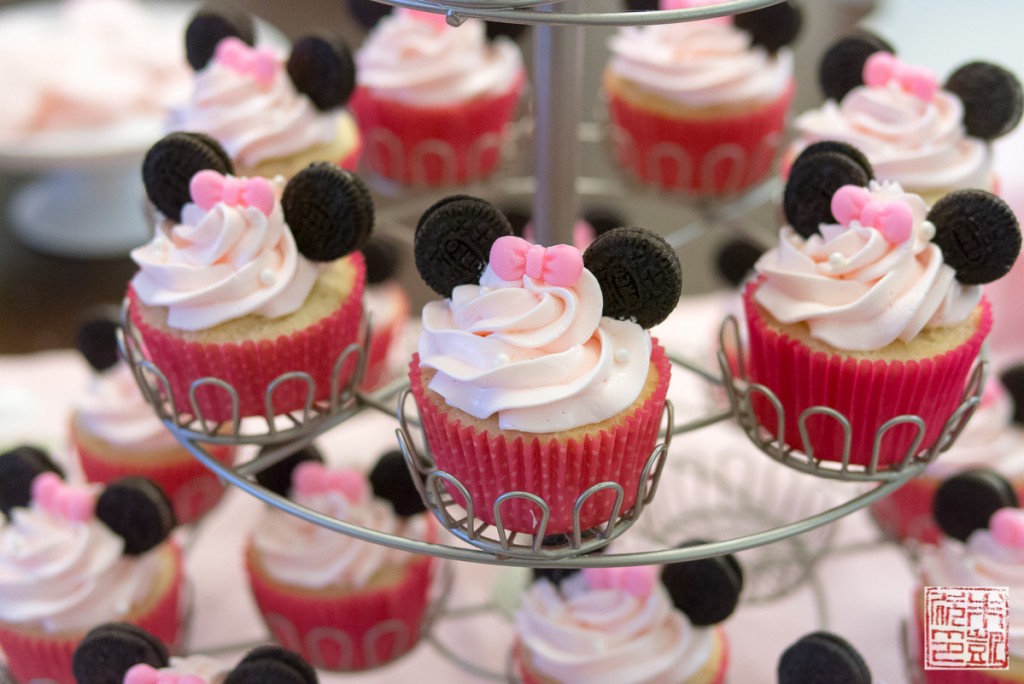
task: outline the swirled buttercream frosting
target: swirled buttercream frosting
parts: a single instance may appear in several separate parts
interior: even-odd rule
[[[75,422],[89,434],[97,437],[110,444],[125,446],[135,446],[144,450],[169,448],[178,444],[177,440],[158,418],[143,396],[129,366],[125,363],[119,362],[108,370],[96,375],[75,402],[74,411]]]
[[[824,140],[836,140],[848,143],[862,151],[870,161],[878,178],[896,181],[909,190],[924,193],[960,188],[988,188],[991,183],[992,154],[990,145],[980,139],[967,136],[963,126],[963,105],[958,97],[941,89],[928,101],[893,85],[877,87],[857,86],[839,102],[828,100],[820,108],[803,113],[793,122],[798,135],[791,152],[794,157],[806,146]]]
[[[380,569],[405,564],[410,556],[397,550],[361,541],[302,520],[277,508],[268,508],[254,531],[251,543],[265,572],[274,579],[285,584],[313,589],[336,587],[361,588],[366,586]],[[355,503],[337,490],[313,494],[293,493],[292,498],[296,503],[340,520],[385,533],[420,540],[424,540],[426,529],[424,515],[405,520],[398,518],[387,501],[370,496]]]
[[[792,53],[784,48],[774,57],[761,47],[752,47],[749,34],[736,28],[731,21],[706,20],[644,27],[623,27],[611,37],[609,44],[612,55],[608,68],[612,73],[665,99],[685,106],[700,107],[743,102],[772,100],[785,92],[790,85],[793,71]]]
[[[500,38],[492,42],[487,40],[483,21],[469,19],[457,28],[421,17],[417,12],[397,11],[379,22],[356,54],[357,80],[360,86],[373,90],[376,96],[414,106],[429,107],[462,103],[479,97],[503,95],[515,86],[525,73],[519,48],[508,38]]]
[[[754,267],[763,279],[755,294],[756,302],[782,324],[806,323],[812,338],[846,351],[878,350],[897,340],[909,342],[927,327],[952,326],[965,320],[981,300],[980,286],[965,286],[956,281],[954,269],[944,263],[940,249],[931,241],[936,228],[926,220],[927,208],[921,197],[904,192],[898,183],[872,181],[868,189],[872,200],[879,203],[902,202],[911,208],[913,223],[909,239],[893,243],[875,227],[859,225],[820,224],[820,231],[805,239],[787,225],[780,230],[778,245],[761,257]]]
[[[14,508],[10,520],[0,528],[0,620],[13,624],[36,626],[50,633],[84,630],[101,623],[121,619],[146,598],[160,569],[158,551],[153,551],[137,557],[124,556],[124,541],[94,517],[84,521],[71,521],[34,506],[27,508]]]
[[[539,673],[560,682],[587,682],[591,684],[674,684],[688,679],[703,668],[714,651],[714,628],[694,628],[684,615],[673,607],[663,586],[657,583],[647,595],[638,596],[620,589],[591,589],[580,572],[563,581],[558,589],[546,579],[538,579],[524,595],[516,619],[517,634],[530,666]]]
[[[285,221],[280,202],[276,200],[269,215],[256,208],[217,203],[208,212],[191,203],[184,207],[180,224],[165,218],[158,223],[155,236],[149,243],[132,251],[131,256],[140,269],[131,284],[141,300],[148,306],[167,307],[169,327],[190,331],[207,329],[227,321],[252,314],[275,318],[292,313],[302,306],[318,275],[318,268],[298,252],[294,238]],[[279,177],[275,182],[279,196],[283,181]]]
[[[649,372],[651,341],[648,333],[635,323],[602,317],[603,303],[601,289],[595,277],[585,269],[574,286],[555,286],[526,275],[515,281],[501,280],[489,265],[478,284],[456,286],[450,299],[427,303],[422,312],[423,329],[418,344],[420,366],[437,370],[428,387],[452,406],[480,419],[496,415],[500,428],[536,433],[563,431],[606,420],[629,407],[639,396]]]

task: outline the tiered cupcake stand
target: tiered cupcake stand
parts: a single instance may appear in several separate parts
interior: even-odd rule
[[[122,348],[145,395],[160,418],[198,460],[224,480],[272,506],[333,531],[375,544],[454,561],[514,567],[603,567],[670,563],[750,550],[744,558],[748,580],[745,600],[767,601],[801,585],[814,584],[813,566],[829,549],[834,522],[899,488],[954,442],[979,403],[986,363],[978,363],[958,409],[950,418],[937,445],[925,450],[910,449],[895,466],[878,467],[878,445],[885,430],[908,422],[925,432],[920,417],[898,417],[878,431],[874,457],[868,466],[816,459],[813,453],[786,447],[779,430],[764,430],[752,415],[751,398],[759,395],[778,406],[780,426],[785,423],[781,405],[766,387],[747,383],[743,364],[729,361],[743,356],[738,323],[730,317],[721,326],[717,371],[710,364],[674,355],[675,378],[709,398],[703,411],[682,417],[669,403],[664,411],[662,438],[648,460],[633,506],[615,505],[609,519],[592,529],[580,529],[578,513],[589,496],[610,489],[620,504],[625,496],[619,483],[601,483],[584,493],[576,503],[572,534],[546,536],[547,504],[531,492],[509,492],[495,505],[494,525],[483,523],[466,489],[449,473],[436,469],[408,395],[408,383],[401,379],[370,394],[357,390],[373,323],[366,320],[362,342],[345,350],[335,367],[355,355],[360,369],[345,386],[333,381],[328,400],[316,400],[312,379],[300,373],[287,373],[267,388],[267,407],[275,388],[283,382],[307,382],[310,397],[302,411],[212,423],[194,406],[175,406],[165,376],[147,357],[128,316],[123,316]],[[535,108],[531,125],[520,126],[533,134],[535,172],[526,178],[504,177],[488,183],[505,197],[520,195],[533,198],[533,224],[539,243],[570,242],[580,196],[595,188],[606,198],[613,189],[620,199],[638,191],[624,183],[581,177],[578,163],[580,146],[602,140],[593,123],[581,123],[583,44],[582,26],[619,26],[696,20],[762,8],[778,0],[734,0],[717,5],[682,10],[633,12],[586,12],[587,0],[546,1],[540,0],[384,0],[387,4],[446,14],[451,25],[472,18],[536,25],[535,46]],[[449,543],[433,543],[401,538],[339,520],[298,505],[256,484],[255,474],[363,412],[381,412],[396,418],[395,436],[427,508],[455,538]],[[670,454],[674,439],[723,422],[734,421],[764,456],[705,459],[701,453]],[[771,197],[770,182],[730,201],[697,207],[694,221],[669,236],[677,248],[701,231],[699,224],[737,218]],[[500,502],[512,498],[531,500],[538,510],[539,530],[533,535],[506,532],[501,520]],[[207,447],[218,444],[263,446],[256,458],[229,468],[212,458]],[[503,680],[508,674],[479,668],[470,655],[433,640],[436,649],[479,677]],[[411,204],[398,197],[381,207],[381,221],[415,225]],[[850,430],[848,420],[828,407],[815,407],[800,418],[827,416]],[[215,385],[229,397],[236,391],[218,379],[208,378],[195,382],[192,395],[204,385]],[[499,598],[478,610],[512,610],[515,586],[511,597]],[[616,544],[616,553],[594,553],[633,527],[638,528]],[[854,483],[841,488],[825,487],[818,478]],[[678,547],[683,537],[715,540]],[[819,601],[819,624],[827,622],[823,601]],[[430,204],[419,196],[416,207]]]

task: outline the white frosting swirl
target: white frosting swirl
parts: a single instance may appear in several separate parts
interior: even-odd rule
[[[562,582],[560,590],[546,579],[538,579],[525,594],[516,617],[517,633],[532,669],[559,682],[586,682],[590,684],[674,684],[687,680],[705,666],[713,651],[715,635],[713,628],[694,628],[682,613],[674,609],[664,588],[658,583],[644,600],[622,590],[593,590],[588,587],[583,574],[579,573]]]
[[[774,57],[761,47],[752,47],[749,34],[736,28],[731,21],[706,20],[642,27],[623,27],[611,38],[608,44],[613,54],[608,66],[611,72],[668,100],[689,106],[697,107],[777,98],[790,86],[793,70],[792,53],[784,48]]]
[[[939,458],[928,465],[927,475],[944,479],[966,468],[986,466],[995,468],[1005,475],[1014,476],[1024,473],[1024,444],[1019,431],[1012,424],[1013,402],[997,377],[989,380],[980,405],[953,446]]]
[[[232,669],[215,659],[203,656],[193,656],[185,657],[171,656],[169,660],[169,666],[158,670],[162,674],[170,674],[180,677],[189,675],[198,677],[206,684],[222,684]]]
[[[36,626],[50,633],[84,630],[101,623],[122,618],[148,596],[159,570],[159,557],[155,551],[135,557],[123,555],[124,541],[95,518],[85,522],[71,522],[33,506],[13,509],[11,519],[0,528],[0,620],[11,623]]]
[[[180,225],[168,219],[161,220],[151,242],[132,251],[130,256],[141,267],[131,283],[144,304],[168,308],[168,326],[183,330],[201,330],[250,314],[274,318],[292,313],[303,304],[318,275],[317,267],[298,252],[292,233],[285,223],[280,203],[276,201],[269,217],[257,209],[216,204],[208,213],[193,204],[186,205]],[[279,191],[284,181],[279,177],[276,181]]]
[[[179,442],[157,417],[151,406],[146,402],[129,366],[123,362],[118,362],[115,366],[93,377],[86,389],[77,399],[74,408],[74,421],[89,434],[97,437],[110,444],[125,446],[135,446],[145,451],[175,447]]]
[[[855,146],[867,156],[878,178],[895,181],[910,191],[924,193],[957,188],[988,188],[992,164],[991,148],[985,141],[967,136],[963,127],[963,106],[959,97],[941,89],[930,101],[925,101],[893,85],[881,87],[860,86],[850,91],[839,104],[830,99],[820,108],[797,116],[794,125],[798,135],[792,150],[793,157],[808,145],[823,140],[839,140]]]
[[[525,73],[519,48],[510,40],[502,37],[490,43],[486,38],[484,22],[471,19],[456,28],[415,17],[413,13],[399,11],[381,20],[369,35],[355,56],[359,86],[373,90],[376,97],[422,107],[441,106],[465,102],[479,97],[503,95],[515,87]]]
[[[503,281],[488,266],[478,284],[455,287],[451,300],[429,302],[422,311],[423,329],[418,344],[420,366],[438,370],[428,385],[451,405],[479,419],[497,414],[500,428],[536,433],[562,431],[606,420],[629,407],[639,396],[649,372],[651,345],[649,334],[635,323],[602,317],[603,299],[597,279],[586,269],[574,287],[556,287],[525,276],[519,281]]]
[[[361,588],[367,585],[376,573],[383,568],[407,563],[409,556],[403,552],[343,535],[306,521],[275,508],[267,508],[255,529],[251,542],[259,558],[261,567],[273,578],[286,584],[314,589],[333,587]],[[423,541],[426,533],[426,518],[421,515],[405,520],[398,518],[387,501],[371,496],[364,502],[353,504],[339,492],[307,495],[295,494],[292,498],[296,503],[337,519],[381,532]]]
[[[279,58],[272,83],[267,87],[261,86],[253,76],[243,74],[213,58],[205,68],[195,74],[193,91],[188,101],[169,109],[168,131],[180,130],[205,133],[218,141],[240,168],[250,168],[262,162],[295,154],[334,141],[339,130],[338,117],[344,114],[339,110],[319,111],[309,98],[297,91]]]
[[[1001,545],[987,529],[979,529],[972,533],[965,544],[945,537],[938,546],[924,548],[921,559],[922,576],[928,586],[957,587],[969,586],[982,587],[1008,587],[1011,602],[1018,596],[1024,595],[1024,549]],[[1009,649],[1012,656],[1024,658],[1024,612],[1011,609],[1009,615]]]
[[[775,319],[786,324],[801,322],[808,324],[812,337],[839,349],[854,351],[878,350],[897,340],[910,341],[927,326],[950,326],[965,320],[981,300],[980,286],[965,286],[956,281],[954,270],[943,262],[941,251],[931,240],[935,227],[925,220],[927,209],[920,197],[904,193],[897,183],[870,183],[871,197],[881,202],[904,201],[911,207],[914,217],[913,237],[899,244],[890,244],[878,230],[853,222],[849,228],[836,224],[821,224],[820,233],[803,240],[789,225],[780,230],[779,245],[763,255],[754,267],[764,278],[754,297]]]

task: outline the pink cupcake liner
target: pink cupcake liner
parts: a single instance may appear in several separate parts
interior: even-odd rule
[[[287,372],[300,371],[308,373],[315,383],[314,401],[329,399],[334,364],[349,344],[357,341],[362,318],[362,298],[365,268],[361,255],[354,252],[352,262],[357,271],[353,290],[334,313],[295,333],[257,342],[206,344],[184,341],[175,335],[144,323],[138,310],[140,305],[133,289],[129,289],[129,314],[140,335],[149,358],[167,378],[179,413],[193,414],[188,388],[197,379],[211,377],[226,381],[239,394],[239,417],[266,415],[265,397],[267,388],[274,379]],[[232,419],[232,406],[228,393],[219,387],[201,387],[196,394],[200,410],[207,420],[227,421]],[[273,396],[273,415],[301,409],[305,406],[308,386],[299,379],[280,384]],[[340,387],[344,387],[356,367],[352,356],[340,373]]]
[[[633,176],[642,182],[666,190],[708,195],[725,195],[742,191],[765,179],[773,169],[782,140],[787,116],[795,90],[793,82],[774,102],[752,112],[726,117],[683,119],[663,115],[633,104],[620,96],[609,95],[608,104],[613,130],[613,143],[618,162]]]
[[[918,451],[931,447],[939,437],[947,421],[960,403],[970,372],[992,323],[991,310],[986,300],[981,300],[982,315],[976,332],[963,344],[947,353],[919,361],[859,361],[813,350],[769,326],[761,316],[752,296],[761,281],[754,281],[747,286],[744,296],[750,350],[749,373],[751,382],[764,385],[778,397],[785,414],[785,443],[794,449],[805,451],[797,420],[803,411],[814,406],[829,406],[847,417],[851,425],[850,464],[869,465],[876,432],[887,421],[900,415],[917,415],[925,422],[926,430]],[[834,419],[824,416],[812,416],[805,422],[815,458],[841,462],[843,450],[843,431]],[[901,425],[886,431],[878,463],[879,467],[901,462],[917,433],[913,426]],[[778,420],[774,407],[762,396],[754,393],[751,397],[754,412],[761,425],[774,432]]]
[[[74,651],[88,630],[77,633],[41,636],[28,634],[0,623],[0,646],[6,657],[6,665],[16,680],[25,683],[35,679],[52,680],[58,684],[77,684],[72,672],[72,660]],[[184,589],[184,567],[180,549],[174,544],[175,577],[166,593],[158,600],[150,611],[130,621],[149,632],[167,644],[180,644],[183,626],[182,598]]]
[[[461,184],[478,180],[491,174],[499,165],[504,135],[525,87],[526,78],[524,72],[506,93],[497,96],[481,97],[467,103],[433,107],[416,107],[376,97],[371,90],[357,87],[350,104],[364,137],[365,149],[363,161],[367,168],[384,177],[404,184],[433,186]]]
[[[132,461],[122,460],[112,460],[101,453],[95,453],[75,438],[72,430],[72,439],[85,477],[89,482],[108,483],[129,475],[139,475],[149,479],[161,487],[171,502],[178,525],[187,525],[197,521],[217,504],[225,491],[225,487],[217,477],[183,448],[173,461],[163,458],[158,462],[146,462],[143,457]],[[207,445],[208,452],[215,459],[228,467],[234,462],[235,448],[223,445]]]
[[[573,530],[573,508],[580,495],[593,485],[603,482],[616,482],[622,484],[624,495],[620,513],[627,511],[635,502],[643,469],[657,443],[671,369],[663,348],[653,338],[651,360],[659,375],[659,382],[651,397],[614,427],[586,437],[583,441],[547,439],[543,436],[527,441],[521,437],[509,442],[502,433],[492,435],[462,424],[428,399],[423,384],[418,355],[414,356],[410,369],[411,387],[437,468],[457,478],[472,498],[476,518],[495,525],[493,504],[504,493],[522,490],[537,495],[547,503],[551,513],[545,535],[569,533]],[[513,499],[502,504],[501,515],[505,529],[510,532],[537,533],[541,518],[538,506],[522,499]],[[586,530],[607,522],[611,516],[615,498],[611,491],[603,491],[588,499],[580,513],[581,530]],[[460,505],[465,505],[458,492],[449,487],[449,491]]]
[[[276,641],[281,645],[302,655],[314,667],[337,671],[358,671],[388,663],[405,654],[418,643],[430,598],[430,591],[437,563],[432,557],[417,557],[409,562],[403,579],[393,586],[356,592],[346,596],[333,598],[313,592],[292,591],[275,583],[253,565],[253,553],[250,548],[245,556],[250,588],[257,605]]]

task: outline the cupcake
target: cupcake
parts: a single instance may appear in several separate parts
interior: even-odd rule
[[[527,81],[519,46],[504,36],[492,41],[487,40],[484,22],[470,19],[457,28],[447,25],[444,15],[399,9],[381,20],[355,54],[358,87],[351,103],[366,141],[366,165],[373,173],[402,184],[436,186],[471,183],[491,175],[499,164],[507,130]]]
[[[50,680],[59,684],[73,684],[72,653],[91,627],[115,619],[139,625],[168,643],[177,644],[182,633],[184,570],[180,548],[167,538],[175,523],[171,506],[159,488],[144,478],[128,477],[102,488],[94,485],[74,485],[63,482],[60,469],[43,452],[25,446],[0,455],[0,508],[6,518],[0,527],[0,648],[7,656],[7,667],[18,682]]]
[[[912,414],[924,421],[923,432],[911,424],[896,425],[880,436],[876,465],[884,469],[933,446],[963,398],[968,376],[991,325],[990,308],[979,287],[1006,274],[1021,248],[1020,230],[1012,211],[995,196],[980,190],[961,190],[947,195],[929,209],[920,197],[903,191],[897,183],[872,181],[870,167],[856,151],[842,144],[822,143],[806,150],[794,164],[782,199],[788,224],[780,230],[779,244],[756,262],[757,277],[744,287],[744,305],[749,337],[749,380],[770,390],[778,398],[785,420],[761,392],[750,396],[757,421],[778,440],[814,458],[866,466],[872,463],[876,435],[888,420]],[[844,415],[852,426],[847,436],[838,420],[826,415],[807,415],[806,438],[801,436],[800,416],[812,407],[827,407]]]
[[[649,684],[668,682],[683,684],[723,684],[729,664],[729,649],[724,630],[719,626],[737,607],[743,579],[740,566],[731,555],[663,566],[643,566],[619,568],[586,568],[582,570],[535,570],[535,580],[524,594],[515,618],[514,664],[524,684],[574,684],[580,682],[614,682],[618,684]]]
[[[706,197],[738,193],[764,180],[772,169],[782,142],[786,118],[794,93],[793,58],[788,46],[800,31],[800,12],[790,3],[786,2],[732,17],[650,26],[621,28],[610,40],[611,57],[603,73],[603,94],[608,106],[616,161],[636,180],[665,190]],[[662,10],[716,3],[697,0],[662,0]]]
[[[255,46],[255,25],[250,15],[223,7],[202,7],[193,17],[185,32],[186,56],[195,73],[190,97],[169,109],[167,129],[205,133],[224,146],[239,176],[273,178],[279,175],[289,179],[313,162],[331,162],[355,171],[361,151],[362,140],[354,118],[345,108],[356,82],[352,56],[340,37],[328,34],[304,36],[294,43],[286,57],[274,45]]]
[[[232,667],[219,660],[203,656],[177,657],[168,655],[168,650],[162,641],[148,632],[133,625],[124,623],[108,623],[98,626],[89,632],[75,651],[73,661],[74,676],[80,684],[209,684],[316,684],[319,680],[315,670],[296,653],[271,645],[257,647],[249,651],[236,666]]]
[[[333,380],[343,389],[355,365],[353,356],[339,367],[345,349],[357,340],[362,313],[364,266],[358,250],[373,229],[373,205],[367,189],[356,176],[331,163],[312,164],[288,181],[234,177],[226,153],[213,140],[200,134],[174,133],[159,141],[147,154],[142,168],[147,194],[161,213],[153,240],[130,253],[140,270],[132,279],[128,293],[130,319],[140,335],[147,356],[165,376],[179,412],[196,415],[189,393],[193,382],[205,378],[226,382],[234,388],[238,401],[216,383],[197,388],[195,399],[201,417],[214,421],[287,412],[330,397]],[[297,371],[309,376],[278,383],[270,398],[267,389],[277,377]]]
[[[820,66],[820,82],[827,99],[821,107],[803,113],[794,120],[795,138],[785,156],[791,161],[809,145],[829,139],[849,143],[864,152],[880,179],[898,182],[906,191],[921,195],[930,204],[952,190],[971,188],[997,192],[991,141],[1012,131],[1020,121],[1024,99],[1021,84],[1015,75],[1000,67],[986,62],[973,62],[957,68],[940,88],[936,75],[924,67],[906,64],[893,55],[893,49],[880,37],[865,33],[840,40],[825,53]]]
[[[415,555],[354,539],[306,521],[276,508],[266,509],[246,544],[245,561],[251,593],[276,642],[300,654],[316,667],[336,671],[359,671],[389,663],[411,650],[421,638],[439,564],[433,557]],[[436,528],[428,517],[400,452],[390,452],[381,458],[368,477],[360,472],[325,467],[316,451],[308,449],[292,455],[258,476],[259,483],[283,497],[287,495],[297,504],[333,518],[367,528],[420,541],[435,541]]]
[[[776,671],[778,684],[819,684],[825,682],[841,682],[845,684],[872,684],[874,680],[868,667],[860,653],[846,640],[832,632],[820,631],[806,635],[786,649],[780,657]]]
[[[1014,418],[1015,408],[1024,398],[1012,398],[998,378],[991,378],[987,383],[978,408],[953,446],[937,460],[930,464],[924,473],[914,478],[888,496],[871,504],[870,513],[881,529],[897,541],[912,539],[922,542],[935,543],[939,541],[941,534],[932,517],[933,499],[938,488],[943,481],[964,470],[990,466],[1010,481],[1019,498],[1024,499],[1024,446],[1019,429],[1019,422]]]
[[[641,228],[618,228],[601,235],[582,255],[577,248],[560,244],[546,249],[513,236],[507,219],[488,202],[463,195],[443,199],[424,213],[415,232],[415,261],[422,279],[444,299],[428,303],[422,311],[423,328],[410,369],[410,384],[436,468],[458,479],[471,496],[475,517],[496,525],[494,504],[503,494],[522,491],[545,500],[550,514],[545,527],[539,506],[521,495],[503,500],[500,515],[505,530],[542,536],[572,532],[574,504],[590,487],[613,482],[623,489],[619,498],[608,488],[587,499],[578,513],[582,531],[608,522],[614,511],[628,512],[647,483],[640,480],[657,442],[670,372],[664,350],[646,331],[673,312],[681,292],[681,273],[677,255],[663,239]],[[459,505],[467,503],[453,490]]]
[[[128,475],[139,475],[152,481],[162,489],[172,503],[177,522],[182,525],[196,522],[218,503],[225,489],[216,476],[195,459],[158,418],[144,397],[128,364],[119,358],[116,339],[117,321],[107,318],[94,318],[82,324],[76,337],[77,347],[95,372],[87,387],[76,399],[70,416],[69,439],[86,478],[90,482],[109,483]],[[233,463],[235,451],[231,446],[209,445],[207,449],[212,457],[226,465]]]
[[[923,547],[919,563],[919,582],[912,619],[917,646],[919,664],[923,663],[925,651],[923,641],[924,587],[1002,587],[1008,590],[1011,604],[1021,590],[1021,570],[1024,565],[1024,517],[1013,489],[1006,480],[990,469],[978,469],[965,472],[946,481],[936,493],[933,514],[944,535],[937,544]],[[1009,614],[1009,638],[1001,655],[1008,657],[1008,670],[965,669],[953,670],[923,669],[923,681],[929,684],[1012,684],[1024,682],[1024,642],[1021,637],[1021,612],[1010,609]]]
[[[411,302],[404,288],[394,277],[400,252],[393,242],[375,238],[368,241],[362,251],[366,266],[366,281],[365,304],[372,328],[372,335],[368,346],[366,368],[361,387],[365,391],[372,391],[398,375],[396,354],[401,354],[402,338],[411,312]]]

